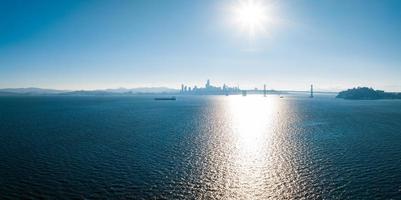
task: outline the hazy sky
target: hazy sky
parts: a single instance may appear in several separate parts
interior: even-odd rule
[[[268,22],[263,22],[262,29],[252,36],[234,20],[238,17],[232,10],[239,5],[238,1],[221,0],[109,0],[79,0],[35,1],[17,0],[0,0],[0,88],[11,87],[37,87],[61,89],[87,89],[148,86],[165,86],[178,88],[182,82],[191,85],[203,85],[206,79],[211,79],[212,84],[219,85],[225,83],[246,88],[261,87],[265,82],[269,88],[282,89],[307,89],[312,82],[317,89],[335,90],[356,86],[368,86],[393,91],[401,91],[401,0],[284,0],[266,1],[262,3]]]

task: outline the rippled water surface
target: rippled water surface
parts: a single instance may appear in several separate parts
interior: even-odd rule
[[[201,97],[179,96],[176,101],[155,101],[150,97],[0,97],[0,198],[90,198],[179,199],[401,199],[401,101],[348,101],[335,99],[331,96],[324,96],[311,99],[301,96],[289,96],[281,99],[276,96],[250,96],[245,97],[239,96],[209,96]]]

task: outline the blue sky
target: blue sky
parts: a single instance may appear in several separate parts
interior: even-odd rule
[[[0,0],[0,88],[13,87],[37,87],[61,89],[93,89],[122,87],[163,86],[178,88],[182,82],[191,85],[203,85],[208,77],[216,86],[225,83],[246,88],[262,87],[266,82],[268,88],[305,90],[312,82],[319,90],[336,90],[357,86],[370,86],[391,91],[401,91],[401,1],[393,0],[324,0],[320,1],[304,0],[281,0],[265,1],[273,14],[269,15],[276,23],[265,26],[266,31],[251,38],[231,23],[232,14],[228,8],[238,2],[226,0],[125,0],[117,1],[95,0],[80,1],[68,0],[48,1]]]

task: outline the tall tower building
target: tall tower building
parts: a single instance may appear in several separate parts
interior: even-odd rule
[[[209,88],[210,86],[210,80],[208,79],[206,83],[205,88]]]
[[[310,98],[313,98],[314,97],[313,90],[313,84],[311,84],[310,91]]]

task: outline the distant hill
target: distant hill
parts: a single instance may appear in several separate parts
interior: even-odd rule
[[[387,99],[401,99],[401,93],[397,93],[385,92],[381,90],[375,90],[371,88],[365,87],[356,87],[358,88],[349,89],[345,91],[341,91],[336,97],[336,98],[340,98],[354,100],[368,100]]]
[[[0,89],[0,96],[25,95],[122,95],[143,94],[147,94],[170,93],[176,93],[180,91],[178,90],[165,87],[147,87],[127,89],[127,88],[108,89],[100,90],[79,90],[75,91],[65,90],[59,90],[49,89],[35,88],[32,87],[28,88],[12,88]]]
[[[109,89],[103,90],[107,92],[118,93],[172,93],[179,92],[179,90],[169,88],[165,87],[142,87],[138,88],[134,88],[130,89],[125,88]]]
[[[4,92],[0,91],[0,96],[15,96],[24,95],[22,94],[15,93],[9,92]]]
[[[69,96],[67,95],[76,96],[74,95],[78,96],[84,96],[88,95],[93,96],[99,96],[112,95],[116,93],[107,92],[102,90],[92,90],[88,91],[81,90],[77,91],[74,91],[57,94],[60,95]]]
[[[27,88],[10,88],[0,89],[0,92],[4,93],[15,94],[34,94],[38,95],[43,94],[57,94],[66,92],[70,92],[67,90],[62,90],[46,89],[31,87]]]

